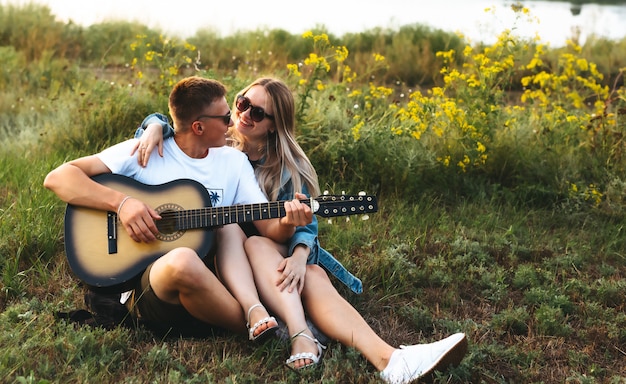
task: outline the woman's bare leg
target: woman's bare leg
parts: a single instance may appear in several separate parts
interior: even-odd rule
[[[286,248],[264,237],[254,236],[246,240],[245,247],[254,275],[258,291],[264,303],[280,318],[285,322],[291,336],[302,333],[315,337],[307,325],[300,295],[295,288],[290,293],[288,289],[280,290],[278,282],[282,274],[278,270],[279,265],[283,259],[286,252]],[[317,346],[305,337],[294,337],[292,341],[292,356],[298,353],[309,352],[317,356],[319,352]],[[297,368],[312,362],[308,359],[302,359],[295,362],[294,367]]]
[[[230,224],[218,229],[216,233],[216,239],[218,246],[216,258],[216,263],[219,277],[227,288],[240,304],[246,318],[250,311],[250,318],[246,319],[251,327],[260,320],[268,318],[269,314],[263,306],[257,306],[251,310],[252,307],[261,302],[258,294],[249,260],[244,249],[244,243],[247,237],[238,224]],[[269,328],[277,327],[279,325],[274,319],[260,324],[254,332],[253,336],[257,336],[265,330]]]
[[[384,341],[367,323],[357,310],[341,296],[332,284],[325,271],[319,265],[308,265],[302,298],[304,306],[310,318],[320,331],[329,337],[338,341],[342,344],[357,349],[375,367],[380,371],[387,366],[389,359],[395,348]]]

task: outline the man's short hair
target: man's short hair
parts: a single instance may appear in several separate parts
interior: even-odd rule
[[[173,88],[169,96],[169,107],[170,113],[177,127],[186,126],[192,123],[195,118],[203,113],[206,108],[216,100],[226,96],[227,91],[225,86],[218,81],[196,76],[192,76],[180,80]]]

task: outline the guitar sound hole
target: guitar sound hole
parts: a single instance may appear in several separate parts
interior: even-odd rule
[[[181,211],[182,207],[172,203],[168,203],[156,208],[156,211],[161,215],[162,219],[154,221],[159,232],[156,236],[158,240],[169,242],[170,241],[174,241],[180,238],[184,233],[184,231],[177,228],[177,216],[176,211]]]
[[[156,221],[156,225],[159,231],[160,232],[164,234],[168,234],[172,233],[176,231],[176,223],[175,219],[169,218],[164,218]]]

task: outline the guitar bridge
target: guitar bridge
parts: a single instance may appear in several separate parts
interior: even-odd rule
[[[117,214],[109,211],[107,214],[107,228],[108,250],[108,254],[117,254]]]

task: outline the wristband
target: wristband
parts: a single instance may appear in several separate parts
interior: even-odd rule
[[[130,196],[126,196],[121,202],[119,205],[117,210],[117,214],[118,218],[119,218],[121,210],[126,201],[132,197]]]

